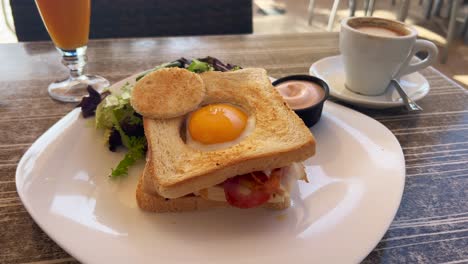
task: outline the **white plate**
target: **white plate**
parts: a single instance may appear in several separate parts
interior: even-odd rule
[[[336,98],[349,103],[369,108],[380,109],[396,107],[405,105],[395,89],[388,89],[385,94],[378,96],[368,96],[355,93],[345,88],[345,79],[341,55],[337,56],[327,57],[316,62],[310,67],[309,74],[320,78],[326,81],[330,89],[330,95]],[[415,101],[422,99],[429,92],[430,88],[429,83],[421,73],[416,72],[411,74],[403,76],[400,81],[401,86],[410,97]]]
[[[258,209],[245,210],[230,208],[184,213],[156,214],[142,212],[137,207],[134,196],[137,179],[143,167],[143,162],[131,170],[128,178],[113,181],[106,176],[122,157],[123,153],[110,153],[103,143],[101,132],[95,130],[89,122],[80,116],[80,110],[76,109],[68,114],[39,138],[23,156],[17,168],[16,181],[18,192],[27,210],[42,229],[67,252],[84,263],[236,263],[355,263],[361,260],[374,248],[389,226],[398,208],[404,187],[405,165],[401,147],[391,132],[378,122],[364,115],[331,102],[327,102],[320,122],[312,129],[317,139],[317,155],[305,162],[310,184],[299,182],[293,193],[293,204],[291,208],[281,211]]]

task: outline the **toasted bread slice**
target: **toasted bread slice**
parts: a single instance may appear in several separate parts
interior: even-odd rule
[[[138,206],[145,211],[162,213],[171,212],[182,212],[224,207],[231,207],[227,202],[207,200],[198,196],[190,195],[174,199],[170,199],[162,197],[157,194],[153,194],[146,192],[143,188],[143,176],[138,183],[136,194],[136,198]],[[290,205],[290,201],[289,197],[285,197],[283,202],[273,203],[268,202],[261,206],[264,208],[280,210],[288,208]]]
[[[152,119],[144,118],[145,133],[149,147],[147,161],[150,170],[145,170],[144,190],[152,190],[164,198],[177,198],[190,194],[195,191],[213,186],[222,182],[231,177],[255,171],[284,167],[294,162],[302,161],[315,154],[315,141],[313,135],[303,122],[284,102],[281,96],[272,85],[264,69],[244,69],[232,72],[207,72],[200,75],[205,85],[206,94],[202,105],[213,103],[227,102],[242,107],[249,115],[255,117],[255,127],[248,137],[230,148],[211,151],[202,151],[190,147],[184,142],[185,132],[183,128],[186,120],[185,116],[168,119]]]
[[[132,93],[131,104],[136,111],[144,116],[154,118],[171,118],[186,114],[191,111],[195,110],[202,101],[205,95],[205,88],[202,80],[198,74],[189,71],[185,69],[173,67],[175,68],[166,68],[155,71],[148,74],[136,83]],[[172,100],[167,100],[168,97]]]

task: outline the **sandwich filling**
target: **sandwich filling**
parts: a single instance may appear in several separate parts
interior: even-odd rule
[[[256,207],[268,202],[273,203],[280,203],[285,201],[285,199],[289,199],[289,192],[294,182],[299,179],[307,180],[303,167],[300,163],[294,163],[289,166],[281,168],[274,169],[270,171],[257,171],[246,174],[233,177],[218,185],[195,192],[194,195],[201,197],[207,200],[228,202],[232,206],[240,208],[251,208]]]

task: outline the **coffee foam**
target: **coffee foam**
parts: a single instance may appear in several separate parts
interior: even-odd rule
[[[353,28],[357,30],[366,34],[381,36],[388,37],[399,37],[409,35],[412,33],[406,26],[399,23],[395,21],[383,20],[376,18],[363,18],[361,19],[355,19],[348,21],[348,25]],[[382,29],[392,31],[396,35],[384,34],[376,34],[378,29]],[[370,30],[360,30],[360,28],[375,28],[374,33]],[[380,33],[384,33],[383,31]]]

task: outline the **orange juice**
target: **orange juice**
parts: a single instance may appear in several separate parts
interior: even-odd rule
[[[91,5],[90,0],[36,0],[36,4],[38,8],[44,23],[50,36],[57,47],[66,50],[72,50],[87,44],[89,35],[90,13]]]

